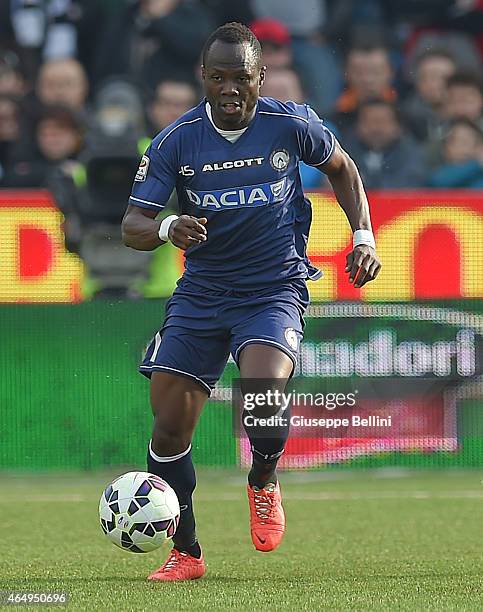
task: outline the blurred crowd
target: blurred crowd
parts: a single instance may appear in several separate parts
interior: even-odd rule
[[[250,26],[261,42],[268,73],[261,94],[310,104],[331,128],[359,166],[367,189],[434,188],[483,188],[483,0],[229,0],[0,0],[0,188],[50,188],[66,219],[66,245],[87,260],[118,227],[138,162],[150,139],[201,99],[200,51],[212,29],[228,21],[240,21]],[[325,187],[321,173],[304,165],[302,175],[305,189]],[[146,265],[144,253],[119,267],[131,276]],[[111,275],[114,261],[107,265]]]

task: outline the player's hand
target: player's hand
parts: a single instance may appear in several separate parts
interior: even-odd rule
[[[169,230],[169,238],[172,243],[179,248],[185,250],[190,247],[205,242],[207,239],[207,231],[205,226],[207,223],[207,218],[198,218],[187,215],[183,215],[171,223]]]
[[[347,255],[345,272],[349,273],[349,282],[354,284],[354,288],[360,288],[370,281],[375,279],[380,272],[381,264],[374,249],[370,246],[366,245],[359,245]]]

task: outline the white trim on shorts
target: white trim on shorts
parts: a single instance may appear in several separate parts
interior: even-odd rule
[[[166,366],[154,364],[152,366],[142,365],[139,366],[139,370],[158,371],[167,371],[168,373],[172,372],[184,375],[194,380],[207,390],[209,395],[211,394],[212,388],[204,381],[198,377],[191,373],[183,371],[173,368]]]
[[[279,348],[292,359],[294,366],[294,371],[297,365],[297,360],[287,347],[282,344],[272,340],[257,338],[252,338],[243,342],[237,349],[234,356],[234,359],[238,367],[238,358],[241,350],[246,346],[250,344],[264,344],[277,346]]]

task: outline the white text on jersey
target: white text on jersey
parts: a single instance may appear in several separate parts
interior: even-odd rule
[[[256,158],[251,158],[236,160],[220,162],[208,163],[203,165],[202,172],[215,171],[225,170],[230,169],[237,169],[245,166],[249,167],[253,165],[262,165],[264,158],[262,157],[258,157]]]
[[[178,173],[184,176],[194,176],[195,173],[193,169],[188,165],[182,165]]]

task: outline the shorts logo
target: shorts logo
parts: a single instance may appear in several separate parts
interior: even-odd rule
[[[135,176],[135,181],[142,182],[146,180],[148,170],[150,162],[150,160],[148,156],[147,155],[143,155],[140,162],[138,169]]]
[[[290,158],[289,153],[284,149],[273,151],[270,157],[270,164],[275,170],[280,172],[285,171],[288,167]]]
[[[286,328],[284,333],[286,341],[290,348],[294,351],[296,351],[298,347],[298,340],[297,335],[294,329],[292,328]]]

